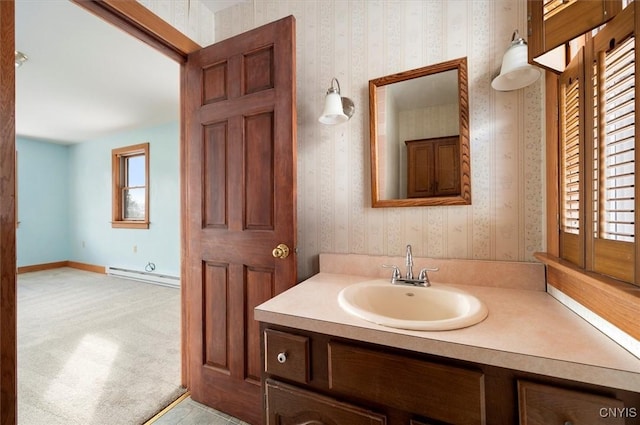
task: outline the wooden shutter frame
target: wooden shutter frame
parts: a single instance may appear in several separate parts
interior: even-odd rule
[[[633,242],[625,242],[599,238],[594,235],[593,190],[587,190],[590,202],[587,206],[588,237],[587,265],[588,269],[640,286],[640,277],[637,272],[638,266],[638,257],[634,254],[638,249],[637,239]],[[590,82],[592,78],[593,68],[592,64],[596,63],[600,76],[604,71],[605,54],[619,46],[631,37],[636,37],[636,12],[635,7],[627,7],[595,35],[591,40],[592,49],[586,71]],[[585,159],[588,165],[586,177],[591,184],[594,180],[594,172],[593,168],[594,158],[594,140],[590,131],[586,143],[587,155]],[[604,115],[599,112],[598,133],[599,145],[598,150],[602,148],[606,136]],[[635,172],[635,235],[638,235],[638,191],[639,177]],[[639,85],[635,84],[635,136],[639,135],[638,110]],[[604,94],[600,87],[604,80],[599,80],[598,85],[598,109],[605,103],[600,99]],[[638,47],[636,42],[635,49],[635,73],[638,78]],[[635,170],[639,167],[637,146],[635,152]],[[593,99],[594,93],[587,93],[587,99]],[[593,90],[593,84],[588,84],[588,91]],[[592,119],[592,114],[587,114],[586,118]]]
[[[622,9],[622,0],[578,0],[574,3],[569,5],[546,20],[544,18],[544,0],[527,0],[528,16],[528,29],[527,33],[528,39],[528,62],[537,64],[537,58],[589,31],[605,23],[617,15]]]
[[[559,229],[560,257],[582,268],[585,266],[585,236],[587,228],[585,221],[586,212],[584,195],[585,191],[585,148],[585,142],[586,128],[584,119],[580,119],[578,124],[579,140],[579,192],[580,196],[579,203],[579,234],[564,232],[563,214],[564,208],[563,201],[565,190],[563,182],[564,170],[563,138],[559,135],[558,147],[559,167],[559,193],[560,197],[559,204],[560,227]],[[565,98],[563,89],[577,79],[579,83],[578,89],[579,103],[579,117],[586,117],[586,94],[585,89],[587,85],[584,70],[584,49],[580,49],[574,58],[564,71],[559,77],[558,94],[559,110],[559,134],[563,131],[562,125],[565,119]]]

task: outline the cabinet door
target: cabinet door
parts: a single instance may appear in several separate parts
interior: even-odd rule
[[[430,362],[422,359],[331,341],[329,345],[329,388],[339,394],[365,400],[371,400],[394,409],[451,424],[479,425],[487,425],[485,403],[484,374],[480,371],[467,369]]]
[[[435,143],[434,148],[434,154],[435,164],[434,169],[436,188],[435,196],[459,195],[460,191],[460,187],[459,152],[459,147],[458,138],[448,138],[445,140],[441,140]]]
[[[545,385],[522,381],[518,381],[520,420],[520,425],[561,425],[569,423],[573,425],[624,425],[626,416],[630,417],[636,414],[634,409],[625,409],[622,401],[612,398]]]
[[[434,144],[426,141],[407,141],[407,198],[414,198],[430,197],[435,195],[434,172],[433,160],[434,156]]]
[[[269,379],[265,382],[266,406],[266,425],[341,425],[345,424],[354,425],[385,425],[387,420],[384,416],[353,405],[342,402]]]
[[[459,136],[446,137],[406,141],[407,151],[407,198],[420,198],[436,196],[451,196],[460,194],[460,185]]]

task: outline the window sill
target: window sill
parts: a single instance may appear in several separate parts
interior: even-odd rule
[[[637,320],[637,316],[640,309],[640,287],[635,286],[603,275],[583,270],[573,264],[547,253],[536,253],[535,257],[547,267],[547,283],[552,286],[623,331],[637,339],[640,339],[640,324]]]
[[[121,228],[142,229],[149,229],[150,222],[144,221],[113,221],[112,223],[111,221],[112,227],[113,228]]]

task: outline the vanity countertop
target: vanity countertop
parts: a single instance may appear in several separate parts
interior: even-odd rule
[[[489,315],[482,323],[466,328],[448,331],[413,331],[384,327],[347,314],[337,303],[338,294],[344,286],[373,279],[371,277],[321,272],[257,307],[255,311],[255,319],[262,322],[429,354],[496,366],[626,390],[640,392],[640,360],[570,310],[544,291],[465,285],[451,285],[462,289],[482,300],[489,308]]]

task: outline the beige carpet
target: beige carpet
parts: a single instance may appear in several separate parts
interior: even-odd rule
[[[141,424],[186,391],[180,385],[180,290],[66,268],[22,274],[18,278],[18,425],[125,424]]]

